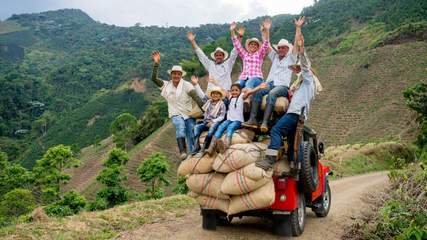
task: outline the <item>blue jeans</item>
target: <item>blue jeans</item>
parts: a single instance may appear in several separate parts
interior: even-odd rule
[[[281,117],[280,119],[273,127],[270,132],[270,143],[267,149],[271,149],[278,150],[283,146],[282,137],[287,137],[288,145],[288,154],[290,162],[293,158],[291,153],[293,153],[293,148],[296,129],[299,117],[299,115],[292,113],[288,113]]]
[[[201,123],[197,124],[194,128],[194,137],[196,138],[200,137],[201,133],[204,131],[208,130],[208,137],[212,137],[214,134],[216,130],[220,124],[220,122],[213,123],[210,128],[207,125],[208,123],[204,121]]]
[[[254,94],[254,99],[260,99],[260,103],[262,100],[262,98],[263,96],[268,94],[267,99],[267,104],[270,105],[275,105],[276,101],[278,97],[287,97],[288,95],[288,87],[284,86],[274,86],[274,85],[273,81],[270,81],[269,84],[269,88],[260,90]],[[258,95],[260,96],[255,96]]]
[[[240,85],[242,89],[244,88],[248,88],[252,89],[256,87],[262,83],[263,81],[263,79],[258,77],[252,77],[254,78],[243,79],[237,80],[236,83],[238,83]]]
[[[231,139],[235,131],[240,128],[241,124],[241,122],[240,121],[236,121],[226,120],[220,125],[214,135],[217,139],[221,138],[224,132],[227,131],[227,138]]]
[[[176,131],[176,138],[180,138],[182,137],[186,138],[187,145],[189,146],[188,148],[191,153],[193,149],[193,137],[194,139],[193,130],[194,126],[196,122],[197,121],[193,118],[184,119],[182,116],[174,116],[171,118]]]

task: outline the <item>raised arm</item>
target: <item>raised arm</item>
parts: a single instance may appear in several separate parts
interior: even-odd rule
[[[233,45],[239,55],[243,60],[246,55],[246,52],[243,47],[238,36],[236,34],[235,30],[237,26],[237,25],[234,21],[232,24],[231,22],[230,29],[231,37]]]
[[[191,75],[191,82],[194,87],[197,94],[205,103],[205,99],[207,99],[207,95],[205,94],[201,88],[199,83],[199,79],[198,77],[193,75],[192,77]]]
[[[187,35],[188,40],[189,40],[192,46],[195,51],[196,55],[197,55],[199,60],[205,68],[207,70],[209,69],[209,65],[211,61],[205,54],[202,49],[198,46],[195,40],[195,36],[192,32],[188,32]]]
[[[302,37],[302,33],[301,29],[305,21],[305,17],[303,16],[298,19],[299,20],[295,19],[294,22],[296,29],[295,34],[295,38],[293,52],[295,54],[302,53],[303,51],[303,43],[300,41],[303,41]]]
[[[269,31],[271,27],[272,23],[271,19],[267,18],[268,19],[265,19],[261,26],[261,30],[263,43],[261,47],[260,54],[261,57],[264,58],[266,54],[270,51],[271,51],[271,48],[269,40]]]
[[[158,76],[158,70],[160,63],[160,52],[156,50],[152,52],[153,65],[151,79],[158,87],[162,87],[164,84],[163,80],[159,79]]]

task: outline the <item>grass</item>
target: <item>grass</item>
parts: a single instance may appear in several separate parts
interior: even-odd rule
[[[0,34],[2,34],[14,32],[26,30],[21,25],[13,21],[0,21]]]
[[[325,155],[322,159],[322,163],[326,164],[332,168],[334,172],[334,178],[338,178],[378,171],[394,169],[403,167],[406,163],[413,162],[415,157],[414,152],[415,151],[413,147],[399,142],[377,142],[379,143],[372,142],[374,143],[346,145],[327,148]]]
[[[0,229],[0,239],[91,239],[110,239],[119,236],[121,232],[132,230],[145,224],[171,219],[185,215],[190,210],[197,206],[196,202],[191,198],[184,195],[178,195],[157,200],[138,202],[124,205],[108,210],[96,212],[84,212],[74,216],[63,218],[52,218],[44,222],[39,222],[23,223]]]

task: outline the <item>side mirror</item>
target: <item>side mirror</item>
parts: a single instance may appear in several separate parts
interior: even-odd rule
[[[318,147],[319,153],[324,154],[324,146],[323,142],[320,142],[318,145]]]

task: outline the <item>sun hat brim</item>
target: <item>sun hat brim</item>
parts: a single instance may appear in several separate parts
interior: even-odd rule
[[[216,50],[210,54],[211,58],[215,60],[215,53],[218,52],[222,52],[224,55],[224,62],[228,57],[229,55],[227,51],[223,50],[224,51],[218,50]]]
[[[187,73],[183,70],[167,70],[167,71],[170,76],[172,72],[176,71],[177,72],[181,72],[182,73],[182,77],[184,77],[186,74]]]

